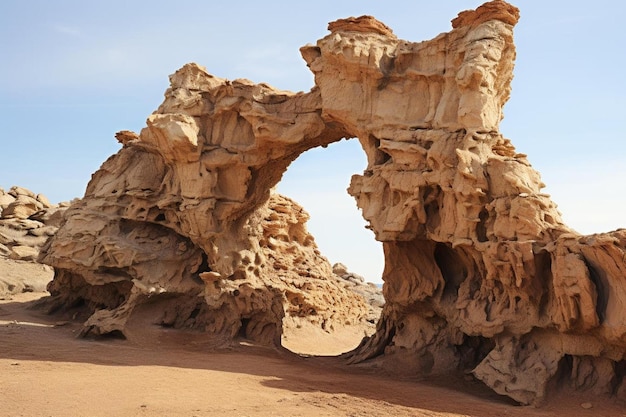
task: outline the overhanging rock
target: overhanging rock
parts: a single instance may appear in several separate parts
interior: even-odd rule
[[[315,77],[315,86],[309,93],[291,93],[243,80],[230,81],[212,76],[197,64],[188,64],[171,76],[165,100],[139,135],[124,131],[117,135],[124,147],[95,173],[82,201],[69,209],[67,222],[50,242],[43,260],[57,269],[51,290],[61,306],[82,298],[92,302],[95,313],[87,323],[86,332],[122,331],[135,306],[156,294],[177,294],[194,302],[180,303],[164,312],[164,322],[194,323],[229,340],[242,332],[261,342],[278,344],[285,317],[302,317],[324,323],[357,321],[364,316],[364,306],[322,279],[330,271],[318,266],[309,236],[295,222],[283,221],[280,230],[268,234],[269,221],[278,220],[283,206],[269,196],[290,163],[306,150],[347,138],[358,138],[369,161],[365,173],[353,177],[349,190],[385,251],[384,292],[386,303],[375,334],[347,356],[352,361],[379,360],[383,366],[423,374],[469,370],[495,391],[525,404],[540,402],[557,376],[574,388],[626,396],[626,288],[626,230],[584,237],[564,225],[554,203],[542,191],[540,175],[499,131],[503,105],[509,98],[514,59],[513,28],[518,19],[518,9],[502,1],[492,1],[453,20],[453,31],[417,44],[398,39],[387,26],[370,17],[350,18],[329,24],[330,35],[300,50]],[[330,300],[315,296],[320,290],[333,294]]]

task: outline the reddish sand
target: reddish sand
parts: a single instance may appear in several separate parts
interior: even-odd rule
[[[32,301],[44,294],[22,294],[0,302],[0,416],[7,416],[351,416],[626,416],[626,406],[615,401],[582,395],[558,395],[540,409],[516,406],[484,389],[479,383],[447,379],[411,380],[394,378],[368,366],[346,366],[338,358],[300,357],[289,352],[253,346],[243,340],[237,347],[215,351],[208,349],[209,340],[203,335],[157,329],[143,323],[136,323],[132,340],[104,339],[77,339],[75,335],[80,327],[80,321],[62,321],[28,308]],[[293,341],[296,346],[306,346],[305,340]]]

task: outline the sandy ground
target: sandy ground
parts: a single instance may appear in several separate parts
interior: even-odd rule
[[[626,416],[626,406],[610,400],[561,393],[540,409],[517,406],[487,391],[475,382],[440,379],[418,380],[398,379],[366,366],[346,366],[338,358],[301,357],[289,352],[255,346],[244,341],[234,348],[215,351],[208,348],[209,341],[202,335],[144,328],[145,336],[129,340],[107,339],[77,339],[75,335],[80,327],[78,321],[63,321],[28,308],[42,293],[28,293],[0,301],[0,416],[352,416]],[[306,346],[305,341],[292,341],[297,346]],[[593,407],[587,410],[580,405],[589,402]]]

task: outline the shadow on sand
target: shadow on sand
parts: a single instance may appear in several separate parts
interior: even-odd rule
[[[477,382],[452,378],[402,379],[389,375],[371,366],[347,365],[338,357],[301,357],[288,351],[256,346],[245,341],[229,348],[211,349],[213,342],[206,334],[167,329],[143,323],[133,323],[130,339],[80,339],[75,337],[81,329],[81,321],[46,315],[32,306],[35,301],[16,301],[0,301],[0,358],[16,362],[22,361],[73,362],[105,366],[120,366],[124,367],[151,366],[183,368],[261,376],[260,391],[263,387],[301,393],[326,393],[346,402],[362,399],[397,405],[433,413],[448,413],[466,416],[505,415],[511,416],[552,415],[549,405],[542,410],[516,406],[506,399],[496,395]],[[455,401],[442,401],[442,397],[453,399]]]

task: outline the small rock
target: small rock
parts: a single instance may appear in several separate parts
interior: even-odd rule
[[[346,266],[344,264],[340,263],[335,263],[332,267],[333,273],[341,277],[342,277],[347,274],[348,274],[348,270]]]
[[[17,197],[21,195],[29,196],[30,197],[35,198],[35,194],[31,191],[23,187],[16,186],[12,186],[8,193],[9,194],[15,197]]]
[[[581,403],[580,406],[584,409],[591,409],[593,406],[593,404],[589,402],[583,402],[585,403]]]
[[[2,214],[4,218],[10,218],[27,219],[31,215],[44,207],[34,198],[29,196],[23,195],[18,195],[14,201],[4,208]]]
[[[39,250],[33,247],[20,245],[21,246],[14,246],[10,249],[12,251],[8,258],[15,260],[35,261],[39,254]]]
[[[349,273],[343,276],[342,277],[342,278],[353,282],[356,284],[361,284],[365,282],[364,278],[361,276],[357,274],[353,273]]]
[[[35,198],[36,198],[36,200],[42,204],[44,208],[50,208],[52,205],[49,200],[45,195],[41,194],[37,194]]]
[[[14,196],[7,194],[1,194],[0,192],[0,207],[4,208],[8,206],[15,201],[16,198]]]
[[[2,243],[0,241],[0,257],[7,257],[10,255],[11,251],[9,248]],[[1,236],[0,238],[1,240]]]
[[[123,145],[125,146],[129,143],[133,141],[137,141],[139,139],[139,135],[132,131],[124,130],[116,133],[115,136],[118,141],[119,142]]]
[[[51,208],[43,209],[31,215],[29,219],[35,220],[39,222],[43,223],[47,226],[55,227],[59,227],[63,220],[63,216],[66,209],[66,207],[53,207]]]

